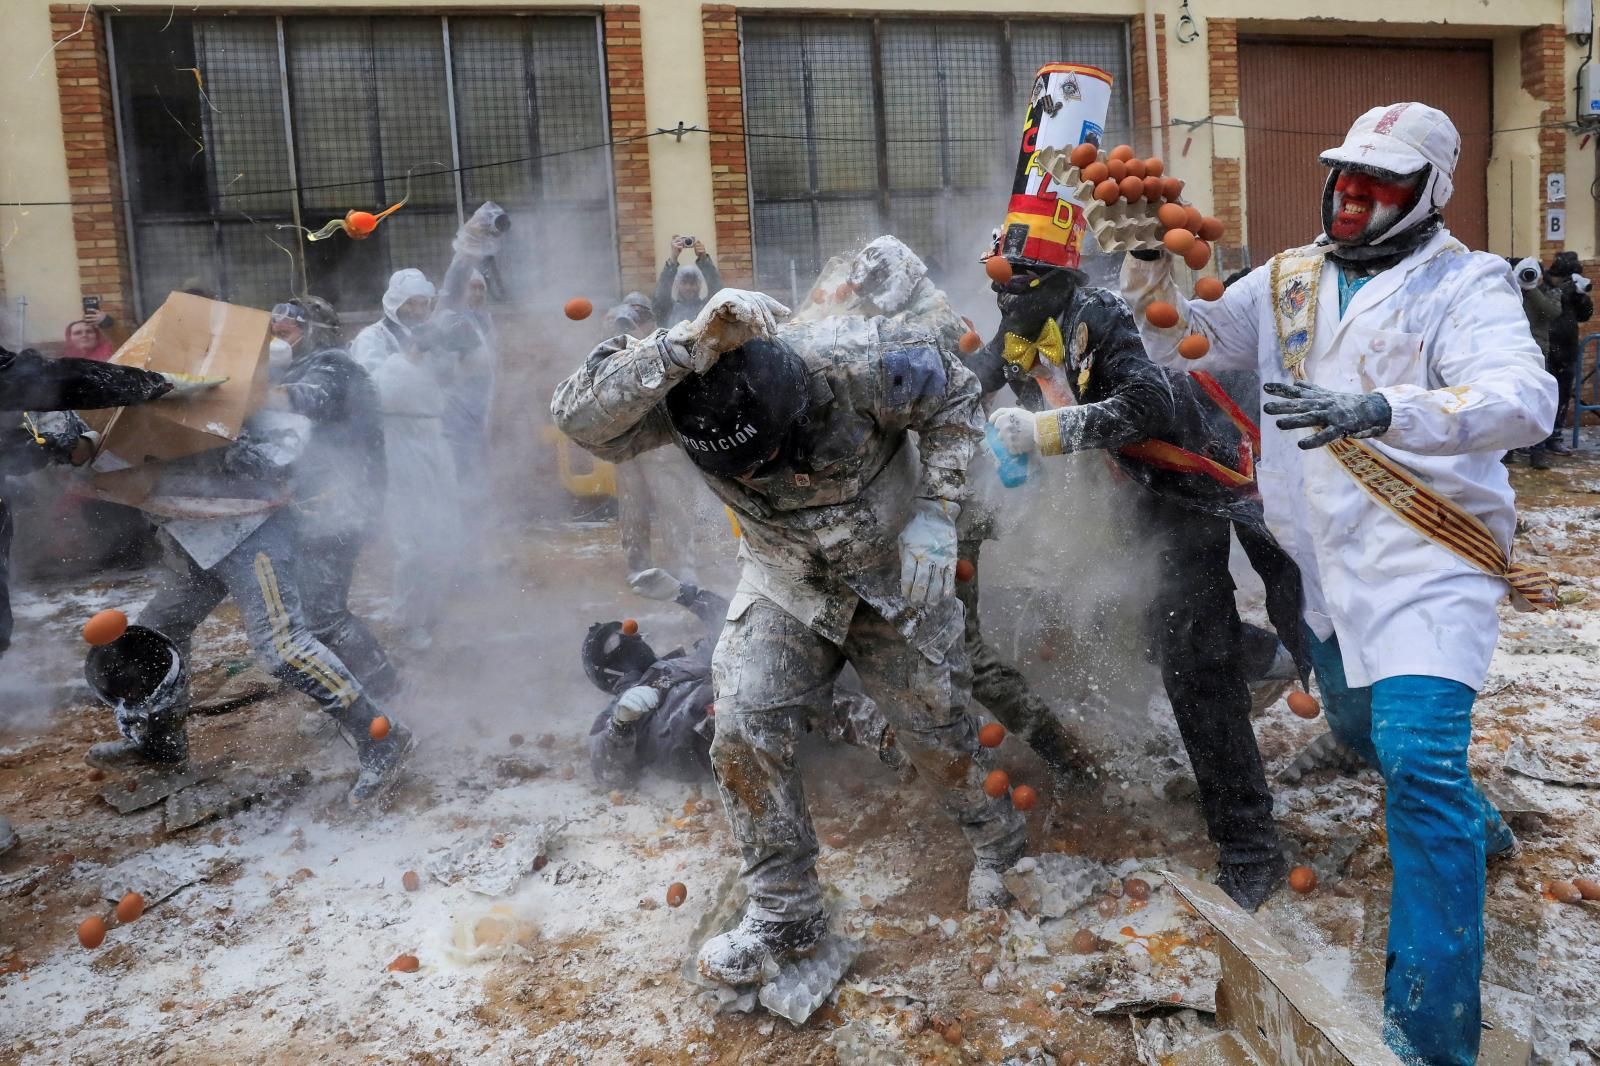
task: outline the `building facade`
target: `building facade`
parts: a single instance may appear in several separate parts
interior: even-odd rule
[[[714,253],[729,284],[755,284],[784,297],[803,291],[822,260],[880,232],[897,232],[942,271],[967,270],[1003,212],[1024,97],[1037,66],[1056,59],[1094,63],[1116,78],[1106,138],[1165,155],[1193,201],[1228,226],[1218,267],[1231,270],[1316,235],[1322,172],[1315,159],[1367,105],[1415,98],[1447,109],[1464,135],[1450,224],[1469,244],[1510,255],[1596,254],[1595,146],[1577,108],[1590,27],[1587,4],[1537,0],[1350,0],[1330,9],[1253,0],[1214,0],[1198,12],[1179,0],[1040,0],[1015,6],[959,0],[756,0],[727,6],[668,0],[590,7],[538,2],[387,6],[332,0],[243,8],[210,0],[108,9],[12,0],[0,49],[0,265],[9,340],[54,341],[90,295],[124,321],[149,313],[169,289],[196,284],[259,307],[308,288],[355,312],[375,309],[389,270],[401,266],[441,269],[458,219],[488,197],[512,209],[526,256],[508,263],[507,289],[525,293],[577,277],[599,297],[649,286],[674,233],[699,236]],[[406,201],[366,242],[303,238],[349,210],[376,211]]]

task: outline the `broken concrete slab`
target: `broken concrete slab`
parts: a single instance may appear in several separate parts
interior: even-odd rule
[[[100,791],[99,797],[121,813],[128,814],[154,806],[178,791],[223,775],[235,764],[227,757],[200,763],[192,763],[185,769],[174,772],[155,770],[145,771],[126,781],[108,785]]]
[[[1569,737],[1544,734],[1536,737],[1517,737],[1506,750],[1504,764],[1506,770],[1552,784],[1600,789],[1600,743]]]
[[[169,833],[194,827],[248,809],[263,800],[287,796],[304,788],[311,781],[311,774],[303,769],[274,775],[247,773],[192,785],[167,796],[164,825]]]
[[[1079,856],[1047,853],[1023,859],[1002,874],[1003,881],[1021,909],[1029,916],[1050,919],[1063,917],[1110,888],[1114,877],[1104,864]]]
[[[108,901],[120,901],[127,892],[137,892],[143,897],[147,908],[155,905],[189,886],[207,880],[211,875],[214,861],[201,858],[191,848],[174,845],[162,845],[148,852],[136,855],[104,870],[99,876],[100,895]]]
[[[1214,885],[1169,873],[1165,878],[1217,932],[1222,977],[1217,990],[1217,1024],[1237,1034],[1257,1057],[1268,1064],[1328,1064],[1332,1066],[1402,1066],[1401,1061],[1386,1045],[1376,1029],[1303,971],[1292,953]]]
[[[427,867],[428,875],[443,884],[460,886],[482,895],[501,896],[509,894],[533,871],[536,860],[547,855],[562,824],[543,822],[531,826],[514,828],[488,833],[476,840],[465,842],[434,860]]]

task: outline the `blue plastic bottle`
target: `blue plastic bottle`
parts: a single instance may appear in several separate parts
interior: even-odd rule
[[[1002,485],[1008,488],[1015,488],[1026,482],[1029,474],[1029,455],[1012,453],[1001,443],[997,429],[992,423],[986,425],[986,439],[997,460],[998,474]]]

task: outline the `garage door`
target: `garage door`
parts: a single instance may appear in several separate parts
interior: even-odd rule
[[[1320,197],[1326,171],[1316,160],[1321,151],[1340,142],[1352,119],[1370,107],[1413,99],[1442,109],[1450,116],[1464,139],[1452,200],[1445,212],[1446,224],[1467,246],[1481,250],[1487,243],[1486,182],[1492,124],[1492,54],[1488,42],[1452,41],[1448,47],[1395,46],[1381,41],[1332,44],[1257,40],[1240,40],[1240,115],[1246,127],[1246,229],[1253,262],[1260,263],[1277,251],[1309,242],[1320,232]]]

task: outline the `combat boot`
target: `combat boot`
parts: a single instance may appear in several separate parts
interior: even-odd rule
[[[1533,449],[1529,452],[1529,464],[1531,469],[1540,470],[1549,470],[1552,466],[1551,454],[1547,447],[1540,446]]]
[[[392,722],[388,735],[382,740],[374,740],[364,735],[357,739],[358,759],[361,767],[358,778],[347,796],[350,807],[380,806],[398,784],[405,766],[413,752],[416,743],[413,734],[403,726]]]
[[[178,772],[188,767],[189,745],[186,727],[181,720],[177,724],[158,728],[153,724],[146,726],[144,739],[138,741],[123,739],[99,743],[91,746],[86,753],[85,760],[92,767],[114,772],[151,769],[163,772]]]
[[[1000,859],[977,857],[969,876],[967,907],[974,911],[1008,907],[1013,901],[1013,896],[1003,883],[1002,872],[1013,867],[1023,856],[1026,849],[1020,848],[1012,855]]]
[[[1222,862],[1216,884],[1245,911],[1255,912],[1285,880],[1288,872],[1288,865],[1281,855],[1264,861],[1247,863]]]
[[[769,962],[774,967],[786,960],[805,956],[814,950],[826,934],[828,924],[826,912],[819,912],[809,917],[792,921],[768,921],[746,914],[738,926],[706,941],[697,954],[697,968],[702,975],[714,981],[733,986],[753,984],[767,973]]]

